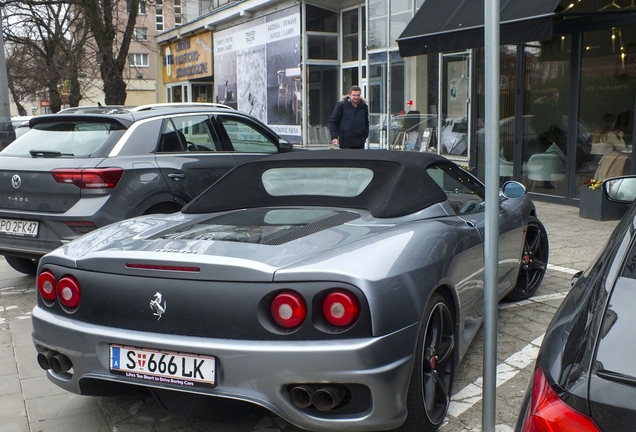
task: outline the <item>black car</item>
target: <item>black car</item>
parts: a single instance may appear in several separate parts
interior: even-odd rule
[[[293,150],[292,146],[258,120],[226,106],[184,106],[169,105],[140,110],[105,107],[88,112],[36,116],[29,121],[30,131],[16,140],[0,152],[0,252],[14,269],[27,274],[35,274],[39,257],[81,235],[114,222],[139,215],[176,212],[234,166],[271,154]]]
[[[636,362],[636,312],[636,204],[632,204],[589,269],[575,276],[572,288],[555,315],[545,334],[530,384],[524,398],[516,430],[527,432],[603,431],[608,432],[620,432],[634,430],[636,423]],[[636,175],[605,180],[602,189],[608,200],[625,205],[631,204],[636,196]]]

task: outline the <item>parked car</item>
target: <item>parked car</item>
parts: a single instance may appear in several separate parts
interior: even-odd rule
[[[572,288],[555,314],[545,334],[532,377],[524,397],[516,430],[539,432],[591,431],[620,432],[633,430],[636,423],[636,367],[633,361],[636,351],[636,317],[633,306],[636,302],[636,233],[634,229],[636,218],[636,205],[632,204],[636,194],[636,176],[629,176],[605,180],[602,185],[608,199],[631,206],[613,232],[604,248],[586,271],[575,275]]]
[[[84,112],[35,116],[30,121],[30,132],[19,138],[0,152],[0,252],[15,270],[34,275],[40,257],[67,242],[87,232],[130,217],[153,213],[170,213],[178,210],[236,165],[272,154],[292,150],[292,145],[281,139],[263,123],[239,111],[221,107],[174,106],[136,112],[118,108],[101,107],[97,113]]]
[[[448,159],[433,154],[389,151],[317,150],[276,155],[236,167],[176,214],[139,216],[92,232],[44,256],[40,261],[37,302],[32,317],[38,361],[52,382],[73,393],[96,395],[127,387],[147,387],[167,411],[191,414],[217,397],[249,402],[266,408],[299,427],[311,430],[374,430],[433,431],[443,423],[449,405],[454,372],[483,320],[484,229],[484,185]],[[535,293],[545,273],[549,250],[547,235],[522,184],[509,181],[499,196],[499,298],[526,299]]]
[[[12,125],[14,129],[16,137],[17,138],[26,133],[29,129],[29,121],[33,116],[19,116],[17,117],[12,117],[11,119]]]

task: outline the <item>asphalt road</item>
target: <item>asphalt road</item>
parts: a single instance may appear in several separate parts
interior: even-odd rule
[[[210,406],[207,419],[196,419],[165,414],[152,397],[136,395],[102,398],[85,397],[67,394],[45,378],[45,373],[35,365],[35,351],[29,341],[30,312],[34,304],[33,279],[13,272],[2,259],[0,269],[0,360],[12,355],[17,365],[16,388],[12,378],[0,379],[0,431],[53,431],[76,432],[96,431],[137,432],[153,431],[278,432],[293,432],[301,430],[263,409],[242,403],[218,401]],[[578,218],[578,208],[536,202],[540,218],[547,228],[551,247],[550,266],[538,293],[529,301],[500,304],[498,322],[498,379],[496,413],[497,432],[512,431],[543,333],[557,308],[570,287],[570,280],[574,271],[584,269],[604,244],[617,221],[601,222]],[[481,431],[482,406],[481,401],[482,350],[483,338],[480,332],[456,372],[452,403],[442,432]],[[7,369],[2,369],[0,375],[9,377]],[[25,421],[21,422],[22,411]]]

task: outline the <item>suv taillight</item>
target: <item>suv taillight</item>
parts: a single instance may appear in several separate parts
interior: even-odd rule
[[[107,189],[116,187],[124,172],[122,168],[96,168],[92,169],[55,169],[50,172],[57,183],[64,183],[73,184],[81,189]]]
[[[536,368],[533,379],[532,398],[527,412],[524,421],[522,432],[600,432],[600,430],[591,418],[575,410],[560,399],[558,395],[552,388],[548,382],[541,368]]]

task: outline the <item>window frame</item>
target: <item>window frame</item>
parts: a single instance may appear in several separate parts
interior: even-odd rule
[[[146,68],[150,67],[149,62],[149,54],[147,53],[129,53],[128,57],[129,59],[129,66],[138,68],[141,67]],[[137,59],[142,60],[141,63],[137,63]],[[145,64],[143,64],[143,59],[145,59]],[[134,59],[135,61],[132,60]]]

